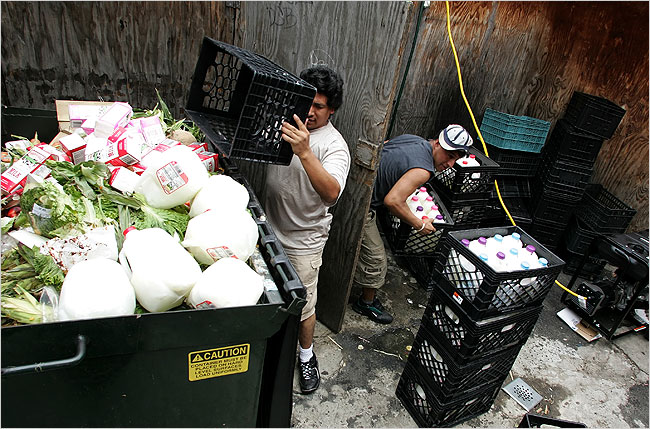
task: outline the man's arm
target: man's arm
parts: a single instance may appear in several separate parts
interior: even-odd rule
[[[307,174],[312,185],[325,204],[331,205],[335,203],[341,190],[338,181],[324,169],[321,163],[311,150],[309,143],[309,132],[304,124],[297,115],[294,114],[294,119],[299,128],[297,128],[286,122],[283,123],[282,130],[282,138],[291,144],[293,152],[300,160]]]
[[[406,203],[407,198],[419,187],[429,179],[430,174],[427,170],[420,168],[413,168],[405,173],[395,184],[384,198],[384,205],[388,208],[391,213],[410,225],[417,230],[421,229],[424,221],[424,227],[420,232],[425,235],[436,230],[432,225],[433,219],[421,220],[412,213]]]

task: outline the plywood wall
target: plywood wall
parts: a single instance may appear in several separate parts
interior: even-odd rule
[[[2,34],[2,104],[19,107],[54,109],[54,99],[70,99],[124,101],[141,108],[153,108],[157,101],[155,89],[159,90],[170,107],[178,116],[185,101],[204,34],[227,42],[233,35],[233,9],[228,7],[225,2],[2,2],[1,30]]]
[[[596,163],[592,180],[603,185],[624,202],[638,211],[630,226],[630,231],[648,229],[648,4],[641,2],[451,2],[451,29],[461,68],[465,92],[479,127],[485,108],[490,108],[512,114],[530,116],[550,121],[553,126],[563,114],[574,90],[604,97],[625,108],[627,112],[614,136],[604,143]],[[404,92],[400,100],[392,136],[408,132],[429,137],[449,123],[461,123],[476,137],[472,122],[462,99],[453,55],[447,34],[445,2],[432,2],[426,12]]]

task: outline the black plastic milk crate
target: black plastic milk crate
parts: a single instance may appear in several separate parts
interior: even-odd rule
[[[488,150],[490,158],[499,164],[499,170],[493,175],[497,177],[503,176],[524,177],[534,177],[538,168],[541,158],[540,153],[503,149],[487,144]]]
[[[589,280],[594,280],[600,277],[607,263],[606,260],[591,256],[588,256],[580,272],[580,277]],[[563,272],[570,275],[574,275],[580,266],[584,257],[584,253],[573,252],[564,246],[560,246],[559,250],[561,251],[566,259],[566,263],[563,268]]]
[[[530,179],[526,178],[509,176],[495,178],[497,184],[502,198],[519,197],[531,197],[531,190]],[[490,199],[498,198],[496,186],[493,186],[490,192]]]
[[[472,167],[461,167],[457,161],[451,169],[447,169],[441,172],[435,172],[430,180],[436,190],[444,198],[455,201],[466,199],[471,200],[484,197],[491,189],[493,181],[493,177],[499,169],[499,164],[484,155],[480,150],[475,147],[470,147],[469,153],[475,155],[480,165]]]
[[[500,390],[502,383],[496,383],[487,386],[470,397],[460,397],[448,402],[441,402],[436,396],[435,392],[423,376],[410,368],[405,367],[397,386],[396,395],[419,427],[431,428],[453,426],[478,416],[490,410]]]
[[[621,107],[611,101],[604,98],[576,91],[572,96],[567,107],[564,118],[575,127],[579,129],[596,135],[606,139],[611,138],[621,121],[626,111]]]
[[[556,124],[547,144],[543,148],[542,153],[546,155],[551,159],[557,158],[566,159],[578,162],[582,164],[593,164],[597,157],[603,142],[602,138],[575,128],[564,119],[560,119]]]
[[[449,212],[454,222],[455,227],[464,227],[464,229],[469,229],[477,227],[482,220],[484,218],[489,197],[489,193],[484,193],[481,198],[473,199],[449,199],[445,197],[440,198]]]
[[[204,37],[200,54],[194,73],[186,109],[187,114],[201,129],[213,145],[220,146],[229,157],[269,163],[288,165],[293,155],[291,146],[281,138],[281,125],[285,121],[295,124],[292,117],[295,112],[304,122],[316,92],[313,86],[262,56],[232,45]]]
[[[532,223],[532,217],[530,213],[530,198],[504,197],[503,200],[511,216],[517,225],[527,230]],[[486,211],[486,221],[481,223],[481,227],[488,227],[510,225],[511,223],[506,214],[498,198],[489,199]]]
[[[542,305],[479,319],[472,317],[465,312],[456,300],[437,288],[433,288],[421,322],[434,337],[439,345],[447,348],[457,362],[463,365],[497,355],[509,349],[516,348],[523,346],[531,333],[542,310]]]
[[[576,216],[573,216],[566,230],[565,237],[565,242],[567,249],[573,252],[581,254],[585,253],[588,249],[590,244],[598,234],[597,232],[592,229]]]
[[[519,424],[518,428],[533,428],[550,427],[573,428],[586,428],[587,426],[580,422],[576,422],[557,419],[552,418],[545,416],[538,415],[533,413],[527,413]]]
[[[397,217],[389,213],[387,209],[383,206],[376,210],[379,225],[387,240],[392,253],[398,256],[416,255],[417,256],[435,256],[437,252],[437,247],[447,228],[455,226],[451,215],[447,210],[444,203],[429,183],[425,183],[428,192],[433,198],[443,216],[444,223],[434,223],[435,232],[425,235],[421,234],[408,224],[404,223]]]
[[[521,347],[514,347],[498,354],[484,359],[480,359],[464,365],[457,363],[453,354],[448,351],[446,347],[439,343],[425,326],[421,326],[416,337],[407,361],[406,367],[410,366],[415,370],[426,377],[432,389],[436,391],[436,396],[440,402],[447,402],[462,396],[469,396],[491,384],[503,382],[507,376],[518,355]]]
[[[636,210],[629,207],[609,192],[600,184],[589,184],[585,190],[580,206],[579,215],[582,220],[592,228],[606,234],[624,233],[632,219],[636,213]]]
[[[551,221],[561,223],[566,226],[572,214],[577,208],[579,204],[579,197],[572,200],[567,200],[563,194],[554,192],[547,188],[541,191],[536,193],[536,197],[531,198],[530,209],[530,213],[533,219],[533,224],[539,220],[546,221]]]
[[[543,301],[562,269],[563,261],[519,227],[510,226],[448,232],[444,245],[450,248],[449,253],[441,253],[436,264],[434,278],[440,289],[448,297],[453,297],[471,317],[480,318],[539,304]],[[475,240],[482,236],[488,238],[500,233],[504,237],[514,232],[520,233],[522,244],[535,246],[537,257],[548,259],[548,267],[508,272],[498,272],[461,243],[461,239]],[[461,256],[475,267],[475,271],[466,271],[461,264]],[[521,283],[525,278],[531,282],[525,286]]]
[[[529,230],[530,235],[532,236],[547,248],[548,250],[555,251],[566,228],[567,223],[561,222],[557,222],[540,219],[535,219]]]
[[[545,187],[552,186],[553,189],[561,191],[567,195],[574,196],[580,199],[584,190],[588,184],[593,171],[593,166],[579,163],[559,158],[552,159],[543,154],[536,179]]]

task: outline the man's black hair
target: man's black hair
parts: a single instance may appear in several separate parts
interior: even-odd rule
[[[342,105],[343,99],[343,81],[338,73],[326,66],[319,65],[303,70],[300,74],[300,78],[316,87],[317,91],[327,97],[327,106],[336,110]]]

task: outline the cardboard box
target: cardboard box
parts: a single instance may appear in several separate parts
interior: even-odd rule
[[[112,102],[91,101],[73,100],[55,100],[55,103],[57,115],[57,119],[59,123],[59,130],[63,132],[72,133],[74,130],[71,125],[70,121],[69,110],[69,105],[94,106],[105,106],[106,109],[114,103]]]
[[[603,336],[593,328],[583,323],[582,318],[570,309],[569,308],[565,308],[557,313],[558,317],[562,320],[575,332],[583,338],[589,342],[591,342],[602,337]]]

